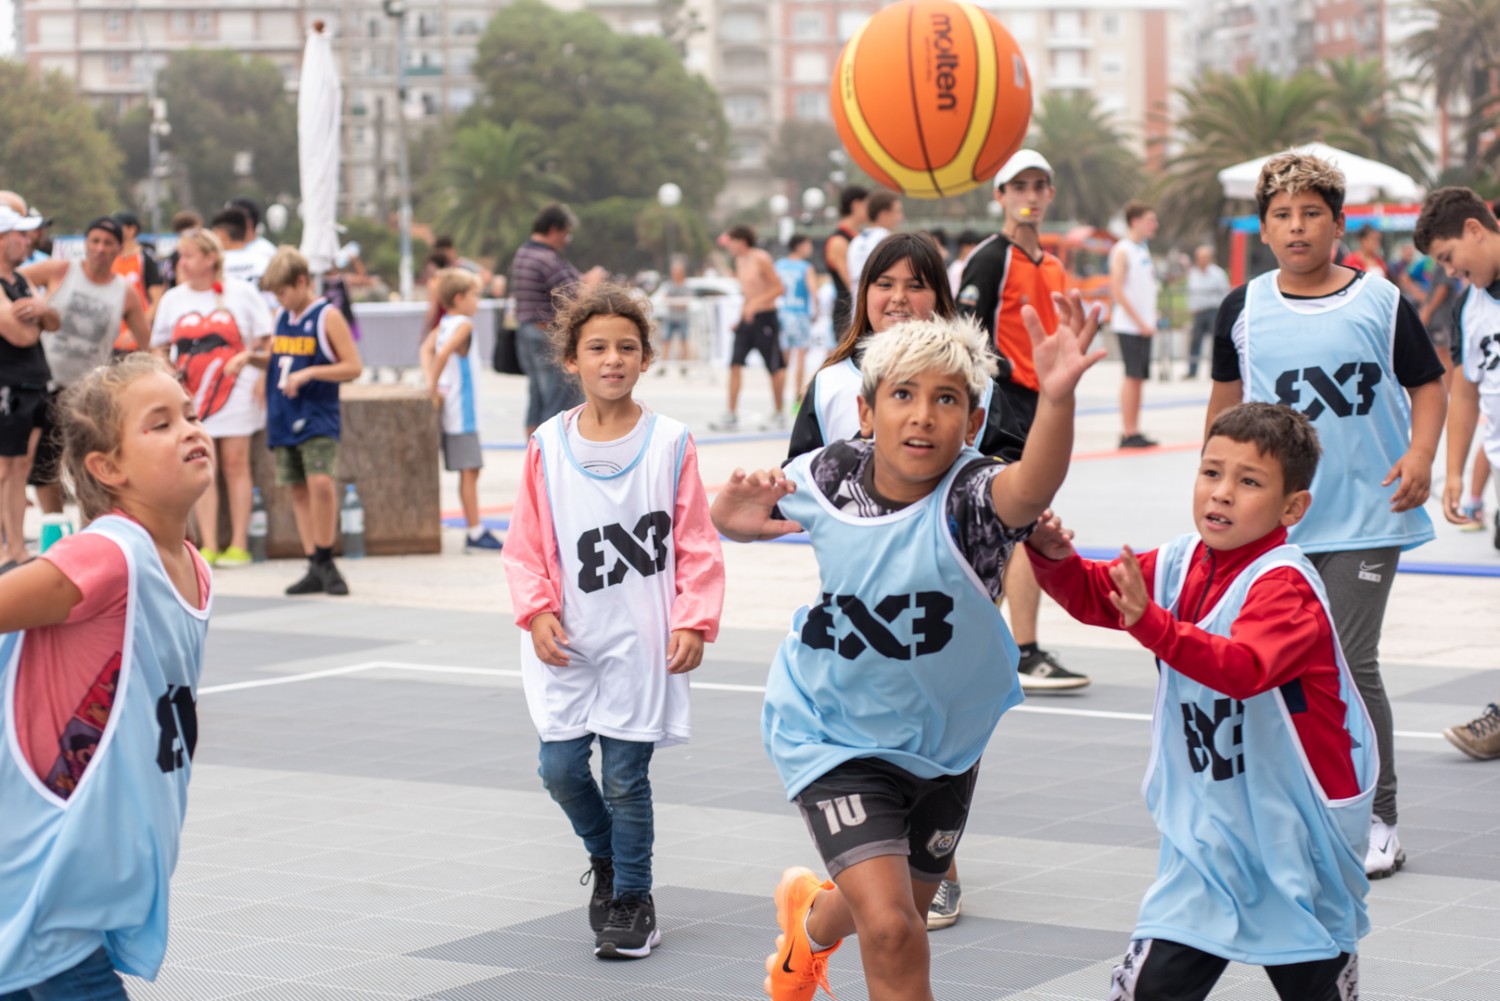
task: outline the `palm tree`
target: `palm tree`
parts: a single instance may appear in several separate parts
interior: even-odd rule
[[[1125,134],[1091,94],[1080,92],[1056,92],[1044,94],[1032,121],[1028,144],[1042,154],[1053,167],[1056,198],[1050,216],[1102,226],[1127,200],[1140,194],[1144,183],[1141,161],[1128,145]]]
[[[567,183],[543,166],[546,159],[543,133],[529,124],[517,123],[508,127],[485,120],[456,130],[424,184],[434,229],[454,235],[457,245],[476,255],[498,255],[513,249],[523,241],[538,206],[565,193]]]
[[[1334,124],[1326,134],[1327,141],[1336,146],[1392,166],[1420,180],[1427,179],[1431,152],[1420,132],[1426,118],[1404,92],[1405,81],[1392,79],[1379,59],[1362,60],[1354,56],[1325,62],[1324,71],[1331,86],[1328,101],[1335,113]]]
[[[1423,4],[1430,19],[1429,26],[1411,36],[1406,45],[1406,54],[1418,64],[1422,78],[1433,85],[1440,106],[1446,106],[1453,97],[1465,97],[1469,109],[1465,140],[1465,161],[1473,164],[1480,151],[1481,136],[1488,130],[1500,126],[1500,114],[1493,101],[1491,81],[1492,73],[1500,64],[1500,0],[1426,0]]]
[[[1328,80],[1306,70],[1286,79],[1264,70],[1253,69],[1240,76],[1208,71],[1191,85],[1176,90],[1186,111],[1174,124],[1182,146],[1167,162],[1166,173],[1158,185],[1159,215],[1170,235],[1198,240],[1212,233],[1224,203],[1218,172],[1229,166],[1319,138],[1336,125]]]

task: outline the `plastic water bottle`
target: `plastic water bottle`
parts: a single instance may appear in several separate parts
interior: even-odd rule
[[[252,504],[247,533],[249,551],[253,562],[264,562],[267,557],[268,516],[259,487],[252,487]]]
[[[343,540],[343,556],[347,559],[359,559],[365,557],[365,516],[363,507],[355,486],[353,483],[347,485],[340,511],[340,527]]]

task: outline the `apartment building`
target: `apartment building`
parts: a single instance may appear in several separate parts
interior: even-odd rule
[[[484,27],[505,0],[406,0],[405,108],[398,99],[396,23],[380,0],[219,0],[211,5],[182,0],[18,0],[19,48],[36,69],[63,71],[96,101],[126,106],[144,98],[148,71],[174,50],[189,47],[229,47],[273,59],[294,91],[308,23],[322,19],[330,30],[345,90],[343,212],[379,217],[394,211],[397,195],[396,161],[402,114],[411,135],[469,107],[481,94],[474,64]],[[785,120],[830,120],[829,85],[841,47],[866,19],[891,0],[687,0],[680,13],[697,27],[684,38],[685,64],[719,89],[731,128],[731,165],[723,206],[730,209],[758,202],[774,189],[766,162],[777,130]],[[1189,0],[981,0],[1013,33],[1028,58],[1036,93],[1083,90],[1095,94],[1146,154],[1166,134],[1173,88],[1189,79],[1193,69]],[[551,0],[561,10],[590,10],[620,31],[660,35],[662,10],[656,0]],[[152,56],[144,55],[142,28]]]
[[[164,0],[20,0],[17,6],[18,52],[36,71],[59,71],[76,81],[81,90],[97,103],[124,107],[139,101],[146,92],[148,77],[173,49],[229,46],[270,59],[278,66],[290,87],[295,85],[300,64],[305,25],[305,0],[220,0],[210,6]],[[149,62],[143,46],[143,33],[150,46]]]

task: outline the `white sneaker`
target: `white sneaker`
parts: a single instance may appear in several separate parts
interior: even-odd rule
[[[1367,878],[1374,879],[1389,877],[1402,868],[1407,857],[1400,844],[1396,826],[1387,824],[1377,818],[1373,818],[1369,845],[1365,862]]]
[[[762,430],[773,431],[779,431],[788,429],[789,423],[785,413],[781,411],[777,411],[766,420],[762,425]]]
[[[709,422],[709,429],[716,431],[733,431],[738,430],[739,425],[738,418],[735,412],[731,411],[726,411],[718,420]]]

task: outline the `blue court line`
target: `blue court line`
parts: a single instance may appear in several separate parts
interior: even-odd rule
[[[1490,565],[1478,564],[1411,561],[1401,561],[1397,572],[1405,574],[1462,577],[1500,578],[1500,563]],[[1077,547],[1078,554],[1086,559],[1098,561],[1110,561],[1119,555],[1119,549],[1091,547]],[[807,545],[811,542],[805,533],[793,533],[767,542],[782,544]],[[492,531],[507,531],[511,520],[506,518],[482,518],[482,525]],[[442,520],[445,528],[464,528],[466,523],[460,516]]]
[[[699,446],[788,440],[788,431],[775,432],[770,431],[727,434],[713,434],[693,437]],[[1142,403],[1142,410],[1164,410],[1191,407],[1205,409],[1209,401],[1205,399],[1176,400]],[[485,442],[481,445],[484,450],[499,451],[524,451],[528,443],[524,441]],[[1075,416],[1081,417],[1113,414],[1118,412],[1118,405],[1099,405],[1090,407],[1080,407],[1075,410]]]

